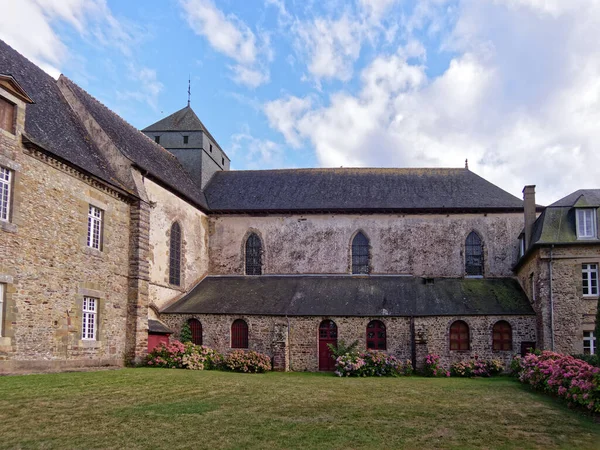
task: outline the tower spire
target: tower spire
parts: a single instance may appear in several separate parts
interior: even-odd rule
[[[188,79],[188,97],[187,106],[190,107],[191,93],[191,77],[189,74]]]

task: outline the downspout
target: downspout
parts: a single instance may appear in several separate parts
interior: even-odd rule
[[[414,316],[410,316],[410,334],[411,356],[411,362],[413,367],[416,371],[416,350],[415,331],[415,327]]]
[[[549,283],[550,305],[550,319],[551,349],[553,352],[555,347],[554,342],[554,311],[553,296],[552,283],[553,271],[552,273],[553,249],[554,245],[551,245],[550,249],[549,270]]]
[[[292,367],[291,356],[292,355],[291,348],[291,341],[290,324],[290,320],[288,316],[286,314],[287,326],[287,332],[288,340],[287,345],[288,343],[286,350],[288,354],[288,365],[290,372]]]

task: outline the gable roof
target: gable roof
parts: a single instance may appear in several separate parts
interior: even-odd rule
[[[176,157],[165,149],[150,139],[66,77],[61,76],[63,80],[119,150],[136,165],[167,186],[202,208],[208,208],[204,194],[198,189]]]
[[[30,104],[34,103],[27,93],[22,87],[15,79],[12,75],[0,73],[0,85],[8,89],[17,97],[24,102]]]
[[[600,207],[600,189],[581,189],[583,190],[578,190],[549,205],[549,207]]]
[[[14,78],[35,103],[26,105],[25,138],[60,158],[73,164],[93,175],[118,186],[122,187],[121,183],[114,176],[102,154],[92,142],[86,131],[64,99],[54,79],[0,39],[0,72],[9,75]]]
[[[474,210],[523,211],[523,201],[466,169],[452,169],[342,168],[299,169],[217,172],[208,183],[205,192],[211,210],[224,213],[243,212],[308,211],[383,211],[431,211]]]
[[[161,313],[208,314],[235,314],[293,316],[428,316],[451,315],[531,315],[535,313],[516,279],[511,278],[495,279],[462,279],[434,278],[432,284],[424,282],[422,278],[406,276],[350,276],[346,275],[308,276],[267,275],[263,276],[208,276],[179,301],[164,309]]]

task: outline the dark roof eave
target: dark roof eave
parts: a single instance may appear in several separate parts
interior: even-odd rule
[[[485,313],[451,314],[447,313],[433,314],[424,314],[402,315],[389,314],[385,315],[381,314],[371,314],[367,315],[351,314],[341,314],[329,315],[319,314],[313,315],[289,313],[286,314],[282,313],[248,313],[241,312],[234,314],[241,316],[257,316],[280,317],[366,317],[378,317],[383,318],[387,317],[400,318],[404,317],[408,318],[413,317],[439,317],[492,316],[536,316],[535,312],[522,312],[516,313],[512,312],[492,313]],[[161,311],[160,315],[208,315],[231,316],[231,313],[211,312],[183,312]]]
[[[304,209],[254,209],[250,208],[246,209],[210,209],[212,214],[232,215],[241,214],[312,214],[335,213],[361,213],[365,214],[376,213],[380,214],[389,213],[397,214],[406,213],[412,214],[419,213],[428,214],[485,213],[523,213],[523,207],[481,207],[479,208],[326,208]]]

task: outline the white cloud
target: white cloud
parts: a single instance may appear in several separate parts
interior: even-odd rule
[[[241,133],[234,134],[231,138],[231,145],[229,153],[236,162],[243,161],[245,168],[250,169],[265,169],[281,167],[284,153],[280,145],[268,139],[259,139],[252,136],[249,131],[249,127],[246,125]]]
[[[164,85],[157,79],[157,74],[155,70],[147,67],[139,67],[130,62],[128,65],[128,77],[136,83],[139,88],[136,90],[121,91],[117,91],[117,97],[120,99],[133,99],[139,102],[145,103],[150,106],[153,110],[158,111],[158,95],[162,92]]]
[[[596,171],[589,169],[600,165],[600,153],[596,150],[600,137],[600,50],[592,38],[600,27],[600,3],[590,2],[577,8],[564,6],[563,2],[514,0],[508,3],[491,0],[474,2],[466,0],[451,11],[457,20],[450,32],[442,35],[443,46],[455,54],[446,70],[438,76],[428,79],[424,65],[424,46],[414,39],[418,31],[428,31],[439,19],[438,14],[449,6],[439,2],[422,3],[414,12],[419,17],[406,17],[402,32],[412,41],[390,56],[378,55],[360,74],[361,87],[355,94],[344,91],[333,92],[324,106],[313,98],[284,97],[266,104],[264,110],[271,126],[282,134],[293,148],[310,141],[322,166],[424,166],[461,167],[467,157],[471,169],[518,196],[524,184],[538,184],[539,202],[548,203],[579,188],[598,187]]]
[[[272,57],[268,34],[260,34],[262,44],[257,43],[257,38],[253,31],[242,21],[234,15],[226,15],[216,7],[212,0],[180,0],[180,4],[184,11],[190,28],[197,34],[203,36],[215,50],[234,60],[237,64],[230,66],[233,72],[232,78],[235,82],[251,87],[255,87],[269,80],[268,70],[260,65],[258,60],[259,54],[263,53],[268,61]]]

